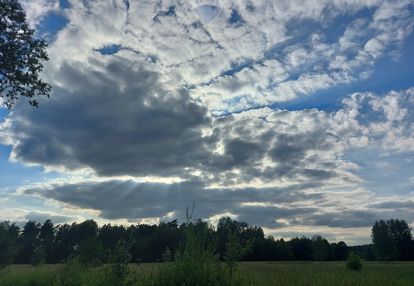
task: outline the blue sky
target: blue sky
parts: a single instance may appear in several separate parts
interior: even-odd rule
[[[213,1],[208,8],[195,1],[90,1],[21,0],[29,22],[48,43],[49,58],[42,75],[53,87],[51,99],[40,99],[40,109],[33,109],[22,99],[11,112],[0,108],[0,133],[0,197],[1,219],[20,221],[52,217],[59,222],[94,218],[100,223],[153,223],[174,218],[183,218],[185,206],[197,202],[196,215],[213,223],[221,216],[228,215],[263,227],[266,233],[279,237],[321,234],[332,240],[345,240],[352,244],[369,242],[371,224],[378,219],[401,218],[414,225],[414,161],[414,78],[412,74],[414,35],[414,6],[411,1],[253,1]]]

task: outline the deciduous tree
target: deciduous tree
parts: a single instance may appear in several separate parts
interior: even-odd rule
[[[25,11],[17,0],[0,0],[0,95],[3,99],[3,104],[10,109],[20,97],[28,97],[30,104],[37,107],[38,103],[34,97],[39,95],[49,97],[51,89],[50,85],[41,80],[39,73],[44,69],[42,62],[48,60],[48,56],[46,51],[47,43],[43,40],[35,38],[35,30],[30,28],[26,21]]]

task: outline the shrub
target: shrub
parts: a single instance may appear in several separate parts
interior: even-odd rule
[[[185,235],[185,242],[181,250],[176,253],[171,261],[163,263],[160,268],[143,278],[142,285],[157,286],[176,286],[189,285],[208,286],[212,285],[223,286],[227,286],[232,285],[231,278],[225,264],[219,261],[219,257],[216,253],[216,247],[214,242],[209,238],[207,229],[202,230],[194,228],[194,224],[191,223],[186,226]]]
[[[238,237],[235,233],[229,233],[226,245],[226,251],[224,255],[224,259],[226,267],[227,272],[231,283],[233,281],[234,275],[237,270],[237,262],[241,260],[245,255],[251,251],[251,243],[247,243],[246,245],[242,245]]]
[[[347,269],[351,270],[352,271],[359,271],[362,269],[362,265],[361,260],[359,256],[353,253],[351,253],[347,261],[346,265]]]
[[[75,286],[82,285],[82,277],[81,273],[83,269],[78,257],[71,257],[67,262],[60,273],[60,285],[65,286]]]
[[[129,273],[129,263],[131,259],[130,253],[130,249],[127,245],[119,244],[112,252],[109,258],[109,264],[104,268],[104,272],[102,276],[104,281],[99,285],[104,285],[119,286],[128,285],[128,280],[127,280]]]

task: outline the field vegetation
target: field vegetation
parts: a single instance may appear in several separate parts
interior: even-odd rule
[[[351,271],[346,268],[345,262],[240,262],[232,285],[277,285],[284,286],[307,285],[355,285],[367,286],[414,285],[414,262],[363,262],[363,269],[359,271]],[[85,269],[79,265],[47,265],[34,267],[29,265],[12,265],[0,273],[0,286],[13,286],[20,285],[27,286],[66,285],[139,285],[163,285],[156,281],[149,284],[148,279],[154,276],[161,267],[171,267],[158,263],[146,263],[142,264],[129,264],[127,278],[120,284],[111,284],[108,279],[107,266],[102,266]],[[172,281],[169,285],[198,285],[196,284],[176,284]],[[189,268],[187,273],[193,269]],[[177,269],[168,269],[174,271]]]

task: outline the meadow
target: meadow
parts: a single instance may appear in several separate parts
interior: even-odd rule
[[[236,285],[284,285],[288,286],[303,285],[359,285],[368,286],[414,285],[414,263],[410,262],[405,263],[401,262],[392,263],[364,262],[362,271],[351,271],[346,269],[345,262],[240,262],[236,273],[237,279]],[[46,265],[34,267],[27,265],[12,265],[1,271],[0,276],[0,286],[18,286],[75,285],[104,285],[105,275],[105,266],[90,268],[85,268],[74,265],[70,267],[61,264],[59,265]],[[147,283],[141,283],[140,277],[149,273],[156,272],[160,264],[153,263],[149,264],[129,264],[128,282],[123,285],[150,285]]]

